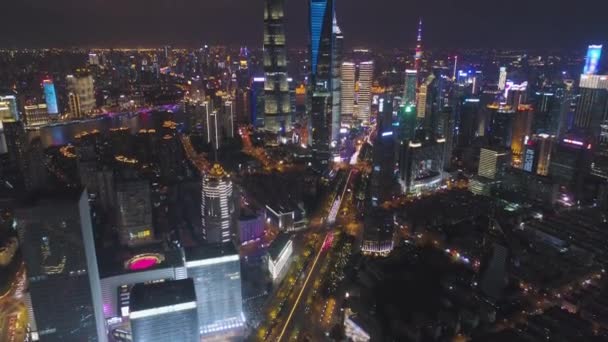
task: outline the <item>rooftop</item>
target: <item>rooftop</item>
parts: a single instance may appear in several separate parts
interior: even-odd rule
[[[189,278],[187,279],[177,280],[146,284],[141,283],[134,286],[131,291],[130,310],[131,312],[170,306],[173,305],[194,302],[196,302],[196,298],[193,280]]]

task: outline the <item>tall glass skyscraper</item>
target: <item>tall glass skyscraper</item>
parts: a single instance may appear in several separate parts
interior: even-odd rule
[[[263,60],[265,76],[264,91],[264,119],[265,121],[264,126],[266,130],[276,133],[280,133],[287,129],[291,126],[291,113],[289,87],[287,77],[287,61],[285,32],[283,19],[284,15],[284,0],[265,0],[264,15],[264,53]]]
[[[100,281],[95,250],[88,197],[86,191],[70,193],[42,195],[28,201],[14,212],[28,277],[29,289],[28,309],[33,315],[30,319],[33,340],[52,341],[107,341],[107,337],[103,315]]]
[[[309,0],[310,60],[311,65],[310,86],[311,105],[310,112],[312,127],[312,146],[315,168],[322,169],[328,165],[330,156],[330,147],[332,116],[332,85],[333,77],[332,68],[334,61],[332,56],[334,52],[334,4],[333,0]]]
[[[239,254],[231,243],[221,245],[210,245],[186,250],[185,257],[188,278],[193,278],[197,300],[200,334],[208,337],[222,335],[240,329],[244,326],[245,318],[243,314]]]
[[[342,54],[344,37],[339,27],[334,12],[332,35],[333,33],[333,38],[332,69],[332,80],[331,84],[332,96],[332,109],[331,132],[331,142],[337,142],[341,123],[341,84],[340,80],[341,76]]]
[[[43,85],[44,94],[48,112],[49,115],[56,115],[59,113],[58,109],[57,98],[55,88],[53,81],[49,79],[45,79],[42,83]]]

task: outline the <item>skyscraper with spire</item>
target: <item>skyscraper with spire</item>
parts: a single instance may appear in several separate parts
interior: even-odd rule
[[[422,44],[422,18],[420,18],[418,28],[417,39],[417,43],[415,51],[415,69],[419,76],[420,75],[420,71],[421,61],[423,53]]]
[[[287,77],[287,62],[286,45],[284,22],[284,0],[265,0],[264,13],[264,38],[263,47],[264,53],[263,60],[265,76],[264,91],[264,126],[266,130],[276,133],[280,133],[287,129],[291,126],[291,110],[289,88]]]

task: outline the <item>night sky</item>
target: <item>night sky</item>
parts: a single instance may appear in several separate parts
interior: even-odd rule
[[[337,16],[348,46],[393,47],[410,47],[414,45],[417,17],[422,16],[425,22],[424,44],[430,48],[437,47],[557,47],[580,48],[591,42],[608,42],[608,0],[337,0]],[[104,47],[173,45],[178,46],[198,46],[202,43],[261,46],[263,20],[263,0],[3,0],[0,22],[0,46],[43,47],[64,46],[100,46]],[[306,0],[286,0],[286,18],[288,34],[288,44],[292,47],[305,47],[307,41]]]

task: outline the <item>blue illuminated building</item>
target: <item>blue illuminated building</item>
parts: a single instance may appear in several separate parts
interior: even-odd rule
[[[312,146],[315,168],[321,170],[329,164],[330,152],[332,97],[332,60],[334,40],[333,28],[334,8],[334,0],[310,0],[309,7],[309,14],[311,77],[310,87],[311,105],[310,112],[312,127]]]
[[[585,64],[583,74],[590,75],[595,75],[598,71],[599,61],[601,57],[602,49],[603,45],[589,45],[588,47]]]
[[[49,79],[45,79],[43,83],[44,94],[46,102],[48,114],[52,115],[56,115],[59,113],[58,109],[57,100],[54,83]]]

